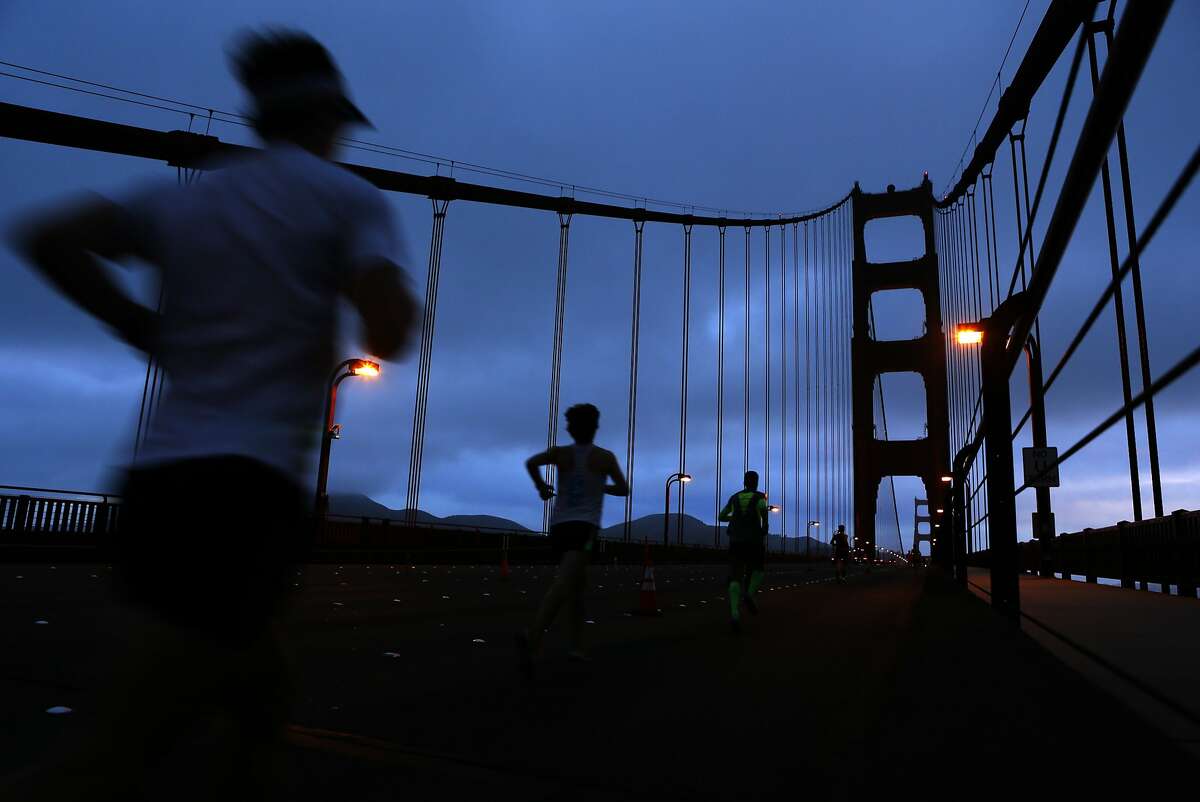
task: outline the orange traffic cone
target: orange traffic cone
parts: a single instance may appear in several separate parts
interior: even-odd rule
[[[644,569],[640,592],[639,606],[635,613],[644,616],[656,616],[660,614],[657,606],[656,595],[656,587],[654,575],[654,570],[648,542],[645,547]]]

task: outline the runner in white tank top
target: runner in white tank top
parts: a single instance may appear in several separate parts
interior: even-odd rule
[[[550,523],[552,530],[557,524],[576,521],[588,523],[598,528],[600,524],[607,477],[605,473],[595,470],[591,464],[592,453],[597,450],[592,443],[576,444],[559,450],[570,451],[570,466],[559,469],[559,492],[555,498]]]
[[[540,647],[542,636],[564,604],[568,606],[571,648],[568,656],[576,661],[586,659],[580,647],[584,617],[583,602],[588,558],[600,526],[604,494],[622,496],[628,495],[628,486],[614,454],[591,443],[598,427],[599,410],[589,403],[571,406],[565,414],[568,430],[575,442],[572,446],[553,447],[526,460],[526,468],[544,502],[555,498],[550,520],[549,542],[560,563],[553,585],[543,598],[531,629],[516,636],[521,667],[526,677],[532,677],[534,656]],[[561,493],[556,496],[555,491],[539,474],[539,468],[552,464],[557,471]]]

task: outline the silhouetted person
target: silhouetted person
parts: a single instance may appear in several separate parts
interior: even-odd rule
[[[731,615],[731,627],[734,632],[740,632],[740,608],[743,602],[753,615],[758,613],[756,594],[764,579],[766,544],[769,511],[766,496],[758,490],[759,475],[754,471],[747,471],[744,476],[744,488],[732,496],[719,514],[719,521],[728,523],[727,531],[729,539],[730,567],[728,587]]]
[[[848,538],[844,525],[839,525],[831,540],[836,579],[840,583],[846,582],[847,564],[850,558],[850,547]]]
[[[253,122],[267,147],[214,169],[192,186],[148,186],[117,203],[95,199],[34,221],[17,234],[18,245],[44,278],[135,348],[156,354],[166,374],[166,389],[137,459],[127,476],[114,564],[118,590],[137,613],[138,629],[127,634],[134,645],[98,716],[98,736],[69,766],[38,778],[23,798],[140,798],[138,788],[191,725],[216,716],[234,724],[229,740],[231,798],[262,798],[270,788],[269,762],[290,711],[289,679],[273,624],[292,578],[291,562],[304,555],[307,470],[320,433],[325,384],[335,360],[335,320],[339,299],[347,298],[363,319],[366,347],[379,358],[398,357],[410,339],[417,307],[394,260],[399,245],[388,206],[379,190],[329,161],[345,126],[367,121],[344,92],[340,73],[324,47],[304,33],[247,34],[232,57],[232,69],[253,100]],[[147,262],[160,274],[166,301],[161,316],[128,297],[107,274],[98,258]]]
[[[530,457],[526,462],[526,467],[542,500],[554,499],[549,532],[550,545],[559,561],[554,581],[542,600],[531,627],[516,636],[520,665],[526,676],[532,677],[535,657],[539,652],[544,634],[565,603],[568,609],[570,659],[580,661],[588,659],[582,648],[582,633],[584,621],[583,595],[586,587],[586,569],[599,532],[604,495],[624,496],[628,494],[628,486],[614,453],[592,444],[599,420],[599,411],[592,403],[571,406],[565,413],[568,432],[575,441],[572,446],[557,446]],[[556,466],[560,493],[556,495],[554,489],[542,479],[538,469],[546,465]]]

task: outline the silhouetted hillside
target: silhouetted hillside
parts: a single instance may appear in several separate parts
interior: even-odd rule
[[[635,542],[646,541],[653,544],[661,544],[663,540],[663,515],[655,514],[636,519],[631,522],[631,539]],[[690,515],[685,515],[683,519],[683,542],[690,545],[712,546],[714,542],[714,527]],[[624,523],[619,523],[601,530],[604,538],[619,539],[623,537]],[[789,536],[787,544],[789,553],[803,553],[806,547],[805,538],[798,539]],[[676,543],[678,523],[675,514],[671,514],[669,522],[669,542]],[[820,555],[829,553],[829,546],[813,538],[811,546],[812,553]],[[773,552],[778,552],[781,547],[781,536],[772,533],[769,537],[768,549]],[[721,527],[719,546],[723,548],[728,546],[725,528]]]
[[[353,517],[365,517],[374,519],[405,520],[406,510],[394,510],[362,494],[339,493],[330,495],[330,514]],[[427,524],[438,524],[466,528],[485,528],[518,531],[530,531],[525,527],[509,519],[488,515],[454,515],[443,518],[418,510],[415,517],[418,523]]]

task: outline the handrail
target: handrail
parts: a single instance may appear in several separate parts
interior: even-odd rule
[[[119,499],[122,495],[115,493],[106,493],[86,491],[78,491],[48,488],[12,485],[0,485],[0,491],[11,490],[40,493],[51,493],[78,496],[89,496],[102,498],[106,504],[109,499]]]

